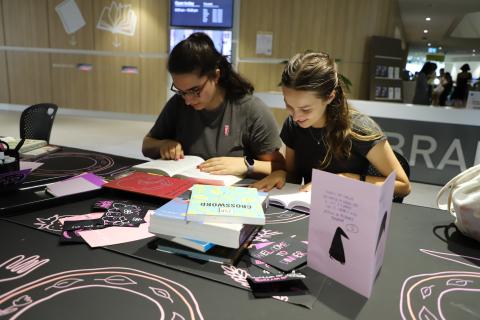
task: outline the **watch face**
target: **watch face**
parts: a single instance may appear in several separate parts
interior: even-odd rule
[[[250,157],[245,157],[245,159],[246,163],[250,166],[253,166],[254,164],[254,159]]]

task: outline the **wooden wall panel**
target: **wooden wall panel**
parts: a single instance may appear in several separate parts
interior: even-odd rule
[[[271,108],[272,113],[276,121],[276,122],[279,129],[280,131],[282,127],[285,120],[288,116],[288,113],[286,109],[284,108],[280,108],[280,107],[278,108]]]
[[[140,51],[145,52],[155,52],[168,53],[168,46],[167,46],[169,37],[168,30],[169,28],[168,23],[169,19],[168,2],[167,0],[140,0],[140,17],[139,21],[140,43]]]
[[[2,51],[0,51],[0,103],[9,103],[9,92],[8,77],[6,61],[6,54]]]
[[[273,33],[272,55],[267,57],[274,58],[282,58],[290,56],[291,52],[291,34],[290,13],[293,3],[291,0],[241,0],[240,22],[239,49],[240,57],[266,57],[263,55],[255,55],[256,37],[257,31],[269,32]]]
[[[95,0],[93,3],[94,20],[95,24],[94,36],[95,50],[116,51],[129,51],[138,52],[140,49],[139,23],[140,17],[140,7],[139,0],[131,0],[120,2],[116,2],[109,0]],[[129,15],[129,10],[133,11],[137,18],[135,29],[133,36],[126,35],[118,33],[114,33],[98,28],[98,23],[103,12],[105,12],[104,21],[112,27],[121,28],[121,24],[115,21],[122,21],[126,22]],[[130,5],[130,7],[126,7],[125,5]],[[118,4],[118,6],[114,6],[114,4]]]
[[[346,93],[348,98],[368,100],[369,76],[369,63],[364,63],[350,62],[352,63],[344,62],[340,62],[338,65],[338,71],[349,79],[352,83],[351,91]]]
[[[259,92],[272,91],[279,91],[280,89],[278,85],[280,81],[282,72],[284,68],[284,64],[250,63],[239,63],[238,68],[239,73],[253,83],[255,88],[255,91]]]
[[[7,52],[7,62],[9,82],[10,103],[17,104],[27,104],[27,105],[51,101],[51,87],[50,64],[50,58],[48,53],[13,52]]]
[[[308,50],[319,51],[326,51],[326,34],[328,26],[327,25],[327,1],[309,0],[297,0],[292,8],[291,18],[289,19],[292,30],[292,51],[291,55]],[[305,8],[309,8],[309,10],[305,10]]]
[[[95,56],[95,62],[96,70],[94,73],[94,89],[95,87],[94,104],[98,110],[132,113],[138,113],[140,101],[140,74],[126,74],[121,72],[122,66],[136,66],[141,73],[140,60],[138,57],[117,57]]]
[[[5,41],[6,45],[11,46],[42,47],[49,47],[48,28],[47,0],[3,0],[3,11],[5,35]]]
[[[4,51],[0,51],[0,103],[8,103],[9,101],[8,81],[8,77],[6,61],[6,56]],[[0,1],[0,45],[4,45],[4,38],[3,19],[2,8],[2,4]]]
[[[81,55],[74,55],[52,54],[51,59],[52,85],[52,100],[60,107],[64,108],[87,109],[95,109],[94,98],[97,91],[94,85],[94,73],[96,72],[95,59],[93,56]],[[88,64],[92,64],[93,69],[90,71],[82,71],[77,69],[78,63]]]
[[[58,14],[55,9],[57,5],[63,2],[65,0],[49,0],[48,3],[49,26],[50,44],[51,48],[58,48],[79,49],[90,50],[94,49],[94,33],[95,23],[93,15],[93,0],[75,0],[76,4],[77,4],[86,23],[87,24],[77,31],[71,34],[67,34]]]
[[[339,61],[339,70],[352,81],[353,85],[350,97],[366,99],[368,91],[369,39],[372,35],[393,36],[393,30],[399,23],[399,8],[395,0],[292,0],[280,2],[276,1],[266,1],[242,0],[241,6],[240,29],[240,59],[255,57],[255,36],[258,31],[273,31],[275,39],[275,34],[287,28],[281,41],[285,47],[282,52],[289,54],[284,56],[275,54],[270,58],[289,57],[295,53],[307,50],[322,51],[329,53],[331,57]],[[251,80],[258,91],[275,90],[283,68],[275,68],[266,64],[262,64],[250,62],[243,62],[239,64],[239,71]],[[279,16],[282,21],[282,26],[275,25],[276,19],[274,13],[279,7],[283,8]],[[291,43],[283,43],[286,38]]]
[[[167,74],[166,59],[162,59],[142,58],[140,62],[140,86],[141,90],[139,107],[135,113],[158,115],[166,103],[167,79]]]
[[[3,5],[1,1],[0,2],[0,45],[4,45],[5,41],[4,34],[4,25],[3,12],[3,8],[2,10]]]

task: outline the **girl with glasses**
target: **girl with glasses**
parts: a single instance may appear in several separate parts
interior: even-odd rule
[[[195,155],[207,160],[199,166],[202,171],[217,174],[243,175],[248,174],[269,174],[272,170],[283,166],[284,158],[278,150],[281,146],[276,123],[268,107],[259,99],[252,95],[254,89],[252,85],[233,70],[231,64],[215,48],[212,40],[205,33],[194,33],[174,47],[168,59],[168,70],[172,77],[171,90],[176,93],[166,104],[152,128],[143,139],[142,151],[144,155],[153,159],[180,159],[187,155]]]
[[[267,191],[275,187],[282,188],[288,176],[295,182],[300,183],[303,179],[302,191],[309,191],[311,187],[312,167],[347,177],[372,183],[382,183],[391,171],[396,171],[395,195],[405,197],[410,191],[410,184],[406,174],[395,155],[385,136],[373,120],[350,107],[344,94],[343,87],[334,62],[328,54],[311,52],[296,55],[288,62],[282,74],[281,83],[285,104],[290,115],[284,123],[281,133],[281,138],[286,146],[286,170],[277,170],[267,177],[257,182],[253,186]],[[364,176],[370,163],[385,177]]]

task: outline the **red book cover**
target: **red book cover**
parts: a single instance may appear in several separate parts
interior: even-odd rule
[[[178,196],[193,186],[194,181],[163,176],[141,172],[135,172],[127,176],[114,180],[103,185],[103,187],[153,196],[170,199],[172,199]]]

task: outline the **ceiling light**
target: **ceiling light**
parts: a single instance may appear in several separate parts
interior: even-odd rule
[[[430,17],[426,17],[425,19],[426,21],[430,21],[432,19]]]
[[[431,44],[432,43],[427,43],[427,47],[428,45],[430,48]]]
[[[429,32],[428,29],[424,29],[423,33],[424,32],[426,34]]]
[[[442,50],[442,46],[439,46],[438,49],[441,50]]]
[[[472,52],[475,53],[476,51],[477,50],[473,49]]]

